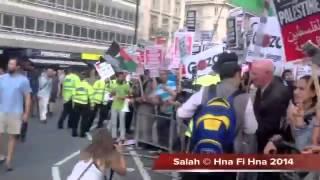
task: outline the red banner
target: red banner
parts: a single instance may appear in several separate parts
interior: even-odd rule
[[[302,50],[302,46],[309,40],[310,40],[316,44],[320,45],[320,0],[298,0],[294,1],[290,0],[273,0],[281,28],[282,35],[284,44],[286,57],[287,61],[292,61],[302,59],[305,57]]]
[[[226,155],[214,155],[180,154],[161,154],[155,162],[154,166],[154,170],[166,171],[197,172],[224,172],[228,171],[232,172],[243,171],[267,172],[270,171],[320,171],[320,155],[238,155],[234,154]]]

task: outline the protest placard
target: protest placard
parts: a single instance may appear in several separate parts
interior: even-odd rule
[[[177,32],[175,33],[174,44],[174,53],[175,57],[180,59],[181,62],[186,56],[192,55],[192,51],[194,38],[194,33],[192,32]]]
[[[188,78],[192,78],[192,70],[195,68],[197,71],[197,76],[209,74],[212,70],[212,67],[214,64],[218,54],[222,53],[224,50],[224,45],[217,45],[213,47],[196,55],[188,56],[189,57],[185,58],[184,63],[186,70],[186,75],[184,75]]]
[[[285,52],[287,61],[293,61],[303,59],[305,55],[302,48],[305,43],[310,40],[315,44],[320,45],[320,0],[294,0],[296,1],[288,0],[273,0],[274,5],[279,22],[284,43]]]
[[[145,69],[158,69],[161,64],[164,57],[163,50],[162,46],[158,46],[157,45],[153,46],[148,46],[145,50],[145,63],[144,65]]]
[[[111,65],[112,64],[108,64],[105,62],[99,62],[95,63],[95,68],[97,71],[101,79],[105,80],[105,79],[109,78],[115,74],[115,73]]]
[[[267,22],[264,27],[263,32],[261,32],[263,35],[263,39],[261,42],[257,42],[257,37],[258,29],[260,21],[258,17],[255,17],[250,20],[253,27],[252,29],[253,35],[248,48],[246,59],[247,62],[252,62],[256,60],[263,59],[268,59],[272,60],[276,68],[275,70],[275,74],[280,75],[280,74],[282,70],[285,57],[281,35],[281,34],[278,21],[276,17],[268,17]],[[257,47],[259,47],[259,51],[257,51]]]

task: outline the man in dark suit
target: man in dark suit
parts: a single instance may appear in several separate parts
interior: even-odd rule
[[[288,88],[282,83],[280,78],[274,78],[273,73],[274,68],[272,62],[268,60],[261,60],[253,63],[251,69],[251,77],[254,84],[258,89],[256,93],[254,104],[254,109],[258,124],[257,136],[258,152],[263,153],[264,148],[272,136],[280,133],[280,129],[281,119],[285,117],[287,108],[290,100],[290,92]],[[258,180],[275,180],[279,179],[279,174],[269,173],[260,173]]]

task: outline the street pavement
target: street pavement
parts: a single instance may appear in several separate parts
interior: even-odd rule
[[[41,124],[37,118],[30,119],[26,142],[17,144],[15,158],[13,162],[14,171],[10,172],[6,172],[4,166],[0,164],[0,180],[65,180],[72,170],[74,166],[79,159],[79,150],[85,147],[90,141],[86,138],[75,138],[71,137],[71,133],[69,129],[57,130],[57,120],[61,110],[61,104],[59,104],[56,112],[54,113],[53,117],[49,118],[47,124]],[[170,180],[173,179],[170,175],[156,173],[151,170],[153,163],[151,159],[142,158],[140,157],[127,155],[126,157],[128,170],[127,176],[119,178],[117,176],[113,179],[134,180]],[[152,155],[147,151],[136,149],[126,150],[130,154],[141,154]],[[2,143],[3,152],[6,152],[7,141],[7,137],[4,137]]]

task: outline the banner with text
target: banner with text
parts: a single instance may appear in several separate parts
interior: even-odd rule
[[[174,53],[175,57],[180,59],[181,62],[186,56],[192,55],[192,51],[194,39],[194,33],[192,32],[177,32],[175,33],[174,44]]]
[[[252,62],[256,60],[263,59],[268,59],[272,60],[276,68],[275,73],[276,74],[277,74],[281,73],[284,61],[285,54],[284,54],[282,38],[281,39],[281,34],[278,21],[276,17],[268,17],[267,22],[264,29],[262,33],[263,35],[263,39],[261,43],[258,43],[257,37],[257,33],[260,21],[260,17],[254,17],[250,19],[250,23],[254,25],[252,31],[253,31],[253,35],[250,44],[248,48],[246,60],[248,62]],[[257,46],[259,47],[259,51],[257,51]]]
[[[164,47],[160,46],[154,45],[156,46],[150,46],[146,47],[145,52],[145,63],[144,65],[145,69],[158,69],[160,66],[162,62],[164,57],[163,48]]]
[[[309,40],[313,42],[318,45],[320,45],[320,0],[294,0],[296,1],[288,0],[273,0],[276,12],[281,28],[282,37],[283,37],[286,56],[286,61],[293,61],[305,58],[305,56],[302,49],[303,45]]]
[[[109,78],[115,74],[115,73],[111,65],[112,64],[108,64],[105,62],[99,62],[95,63],[95,68],[97,71],[101,79],[105,80],[105,79]]]
[[[320,171],[320,156],[318,155],[307,154],[299,155],[239,155],[233,154],[225,155],[209,154],[211,155],[189,154],[161,154],[157,160],[155,161],[153,169],[159,171],[198,172],[237,172],[241,171],[252,172],[275,172],[298,171]]]
[[[222,53],[224,50],[224,45],[217,45],[213,47],[196,55],[192,55],[185,58],[183,64],[185,65],[186,71],[186,77],[188,78],[192,78],[192,73],[193,69],[198,70],[196,71],[198,76],[210,74],[208,73],[212,72],[212,67],[214,64],[218,54]]]

